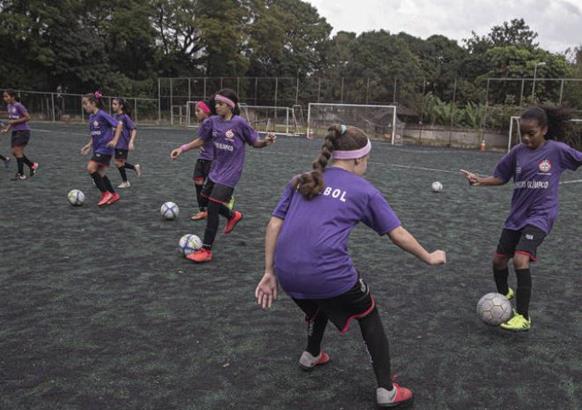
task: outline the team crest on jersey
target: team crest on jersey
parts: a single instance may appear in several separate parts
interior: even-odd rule
[[[234,132],[230,129],[226,131],[225,136],[228,139],[233,139],[234,137]]]
[[[538,166],[540,171],[544,173],[548,173],[551,169],[551,161],[546,159],[546,160],[541,161]]]
[[[98,127],[99,126],[99,122],[98,121],[94,121],[93,125],[95,126],[93,127]]]
[[[13,114],[16,114],[17,112],[17,110],[14,106],[11,110]]]

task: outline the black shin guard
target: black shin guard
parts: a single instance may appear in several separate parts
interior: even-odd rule
[[[24,154],[22,158],[24,163],[25,164],[30,168],[32,169],[33,165],[33,161],[32,163]]]
[[[196,196],[197,202],[199,206],[200,211],[205,211],[206,209],[207,203],[208,201],[204,199],[201,195],[201,190],[202,192],[203,185],[201,185],[195,184]]]
[[[529,268],[527,269],[516,269],[517,282],[516,301],[516,311],[527,319],[529,318],[529,306],[531,295],[532,282],[531,277],[531,272]]]
[[[105,174],[102,178],[105,189],[111,193],[115,193],[115,191],[109,179]]]
[[[219,210],[219,214],[229,220],[232,218],[233,214],[233,213],[226,205],[222,204],[220,204]]]
[[[508,281],[508,276],[509,272],[507,267],[504,269],[499,270],[494,267],[493,269],[495,284],[496,282],[497,291],[501,294],[505,296],[509,292]]]
[[[17,169],[18,174],[23,175],[24,173],[24,163],[23,158],[20,158],[16,157],[17,161]]]
[[[212,246],[214,241],[218,230],[219,220],[220,204],[213,202],[208,202],[208,212],[207,223],[204,235],[203,246],[209,250]]]
[[[367,349],[370,356],[371,362],[377,379],[378,387],[382,387],[388,390],[392,390],[393,386],[392,382],[390,356],[389,351],[389,345],[388,340],[385,334],[378,310],[375,308],[370,314],[359,320],[360,329]]]
[[[126,162],[124,165],[124,168],[132,170],[135,170],[135,166],[131,164]]]
[[[319,311],[315,317],[308,324],[308,339],[306,351],[310,353],[314,357],[319,355],[321,351],[321,344],[326,327],[328,322],[328,318],[323,312]]]
[[[102,192],[106,192],[107,190],[104,185],[102,177],[98,172],[95,172],[91,174],[90,175],[95,183],[96,187]]]
[[[125,167],[121,166],[123,167],[119,167],[118,170],[121,176],[123,182],[127,182],[127,174],[125,170]]]

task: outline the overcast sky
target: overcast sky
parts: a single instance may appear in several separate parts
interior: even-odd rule
[[[384,29],[395,34],[402,31],[424,39],[434,34],[441,34],[456,40],[462,45],[461,39],[470,37],[472,30],[481,35],[489,33],[491,27],[516,18],[524,18],[526,22],[538,35],[537,40],[543,48],[555,52],[562,52],[569,47],[582,46],[582,0],[511,0],[507,1],[497,0],[306,0],[318,9],[320,15],[326,18],[335,31],[350,31],[359,33],[366,31]]]

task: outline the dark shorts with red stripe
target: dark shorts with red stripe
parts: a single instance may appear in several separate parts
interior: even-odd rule
[[[231,199],[235,188],[230,187],[217,183],[213,182],[211,179],[207,179],[201,192],[201,196],[208,199],[208,201],[222,204],[226,205]]]
[[[128,153],[129,151],[125,149],[115,149],[115,159],[122,160],[127,160],[128,158]]]
[[[90,160],[95,162],[102,166],[109,166],[111,161],[112,155],[108,155],[100,153],[95,152],[91,158]]]
[[[547,234],[542,230],[532,225],[528,225],[517,231],[515,230],[503,229],[497,248],[497,254],[498,254],[512,258],[516,254],[524,254],[529,256],[531,261],[537,261],[537,248],[541,245]]]
[[[31,132],[28,130],[15,130],[17,131],[12,131],[11,138],[11,147],[23,147],[27,145],[30,139]]]
[[[194,171],[193,175],[193,179],[196,183],[200,184],[204,183],[210,172],[211,167],[212,163],[212,160],[198,159],[196,162]]]
[[[313,321],[319,312],[323,312],[327,317],[338,329],[343,334],[349,330],[350,322],[354,319],[360,319],[365,317],[373,311],[376,305],[375,300],[371,294],[368,286],[363,279],[359,278],[354,287],[345,293],[335,297],[324,299],[293,299],[294,301],[305,314],[305,320],[309,322]]]

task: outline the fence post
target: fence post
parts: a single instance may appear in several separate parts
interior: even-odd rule
[[[54,95],[55,94],[51,93],[51,97],[52,113],[52,122],[54,122],[56,121],[55,108],[55,104]]]
[[[565,82],[563,78],[561,81],[560,91],[560,95],[558,104],[561,104],[562,102],[564,88],[564,84]]]
[[[160,125],[161,121],[161,80],[162,79],[158,78],[158,122]]]
[[[134,118],[135,122],[138,122],[138,118],[137,103],[137,98],[135,98],[134,101]]]
[[[343,77],[341,77],[341,81],[340,98],[340,102],[343,103],[344,98],[344,82],[345,78]]]
[[[277,107],[278,93],[278,77],[275,77],[275,88],[274,103],[275,107]]]
[[[366,104],[369,104],[369,89],[370,83],[370,79],[368,76],[367,80],[366,93]]]
[[[319,77],[318,80],[318,93],[317,100],[318,104],[320,102],[321,88],[321,77]]]
[[[296,82],[296,92],[295,101],[295,105],[298,105],[299,86],[299,77],[297,77]]]

